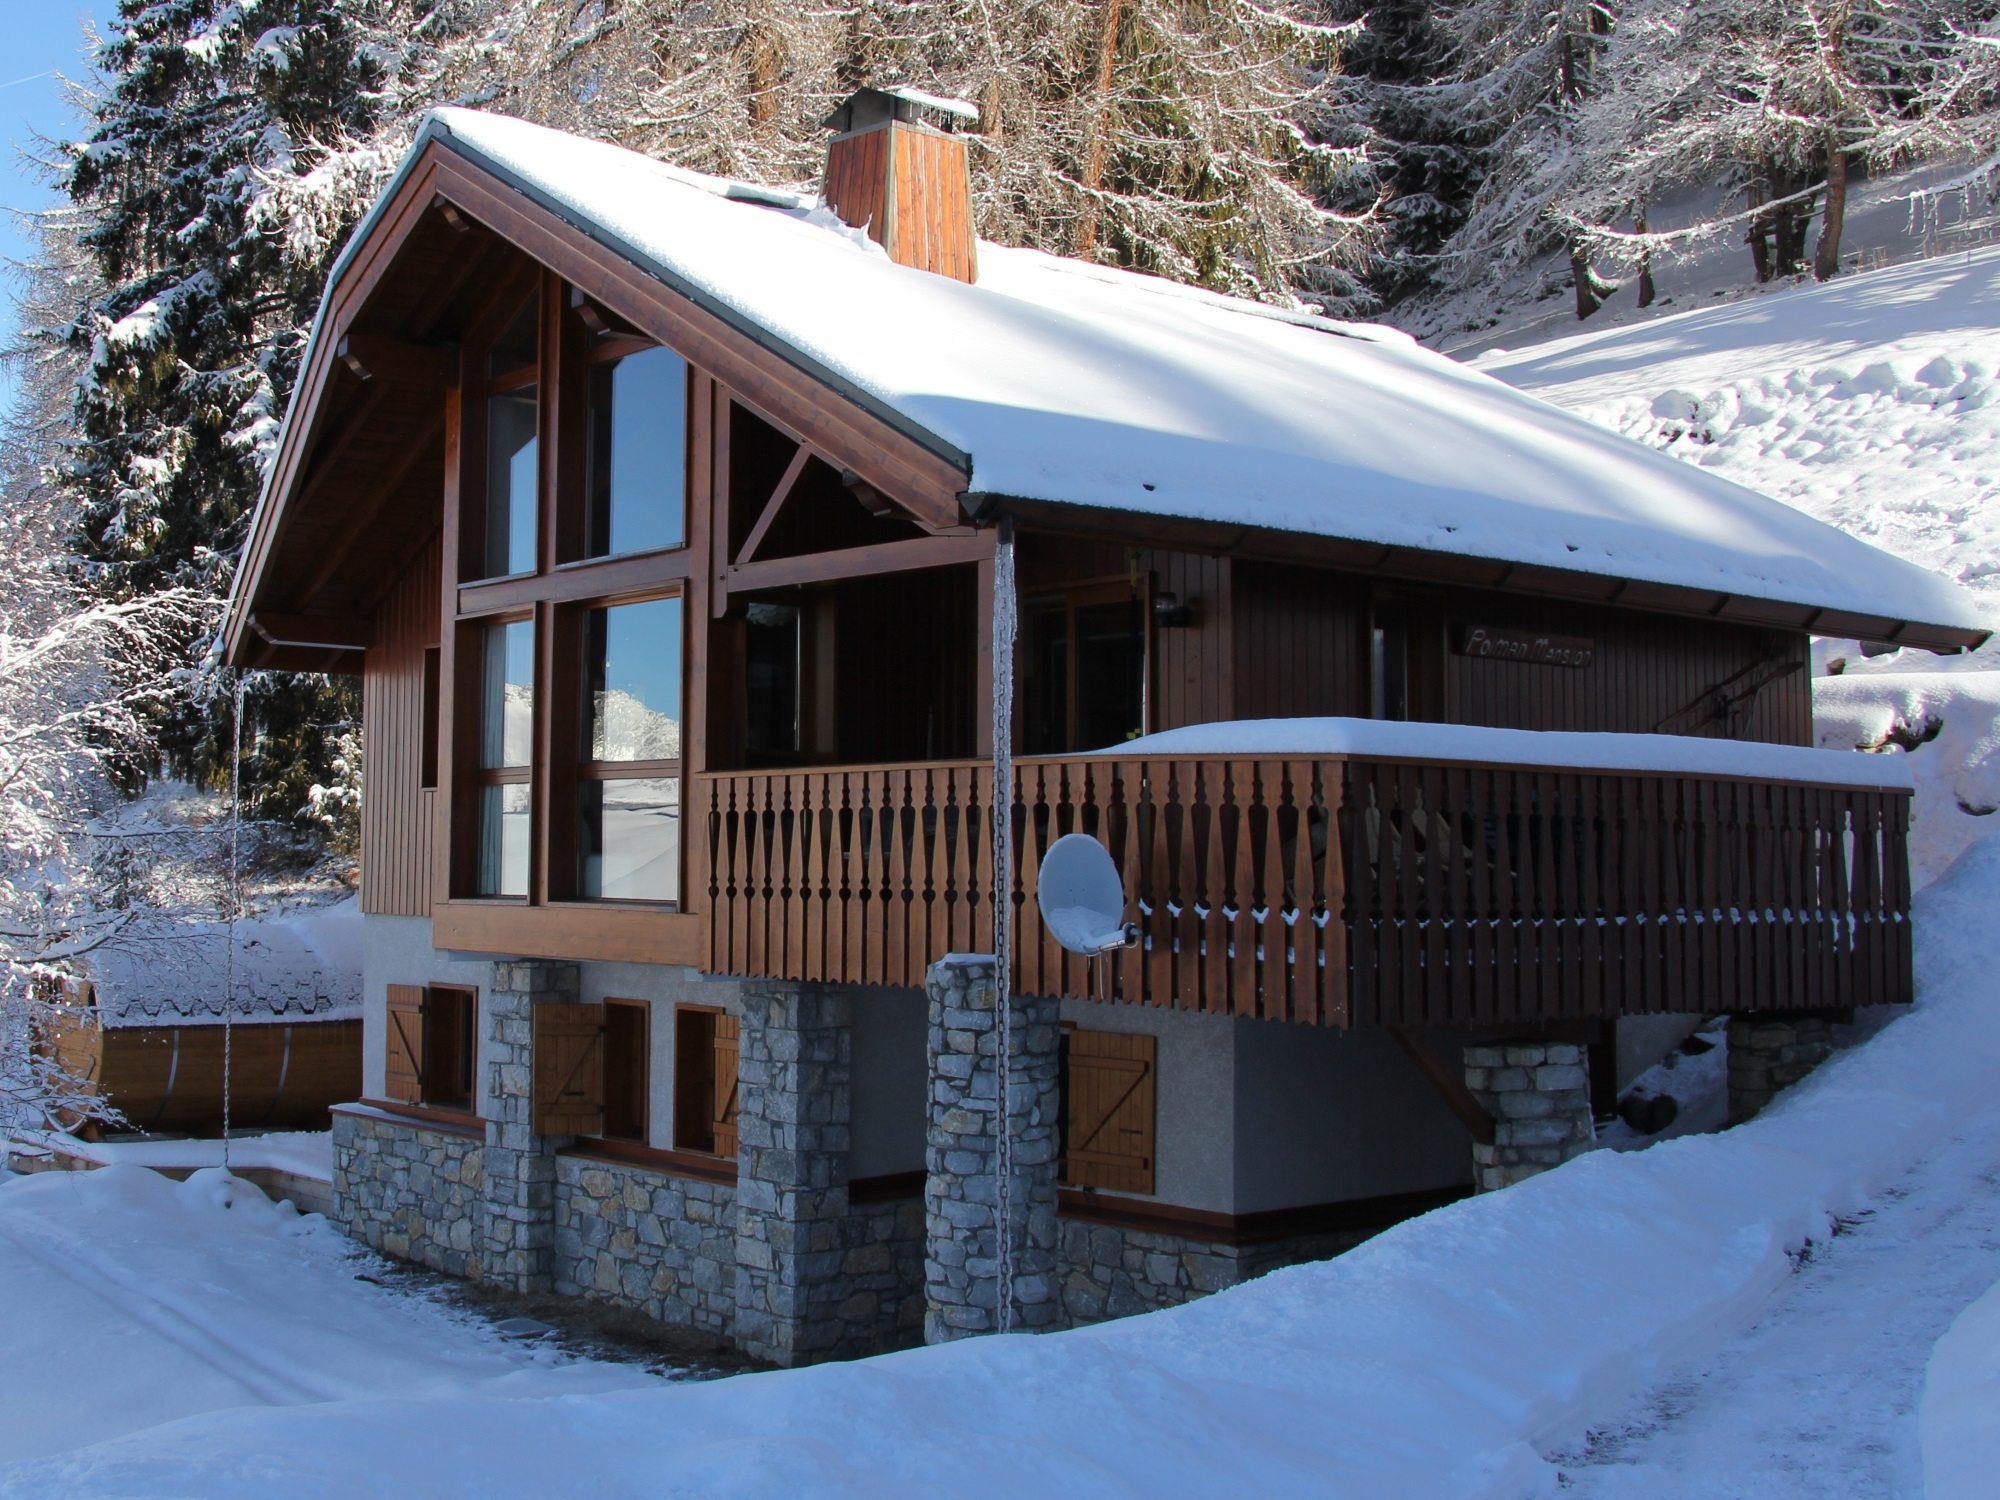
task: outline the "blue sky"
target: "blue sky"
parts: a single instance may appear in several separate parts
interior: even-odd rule
[[[34,150],[37,135],[66,139],[81,136],[82,128],[64,101],[57,73],[78,78],[85,72],[82,25],[89,19],[102,26],[116,13],[116,0],[0,0],[0,117],[0,136],[4,136],[4,153],[0,153],[0,205],[10,210],[42,208],[54,199],[48,187],[21,160],[22,150]],[[25,257],[33,247],[10,213],[0,217],[0,255],[10,262]],[[0,400],[11,400],[11,387],[0,376]]]

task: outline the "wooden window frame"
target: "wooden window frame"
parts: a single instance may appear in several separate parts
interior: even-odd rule
[[[479,997],[475,987],[449,984],[423,985],[390,984],[385,1009],[385,1092],[395,1103],[471,1116],[477,1113],[478,1093]],[[443,1019],[437,1001],[448,996],[463,1008],[456,1019],[461,1035],[453,1039],[454,1047],[448,1051],[434,1030]],[[455,1056],[461,1067],[448,1095],[437,1086],[436,1069],[440,1058]],[[398,1037],[399,1015],[416,1015],[415,1034]],[[412,1074],[407,1081],[398,1077],[401,1070]],[[399,1054],[407,1068],[396,1068]]]
[[[1117,575],[1078,580],[1040,589],[1022,599],[1020,607],[1023,620],[1032,611],[1061,601],[1065,619],[1064,748],[1048,753],[1063,754],[1089,753],[1075,749],[1079,726],[1077,614],[1079,610],[1110,603],[1136,602],[1141,612],[1142,649],[1139,734],[1154,732],[1154,679],[1157,648],[1153,601],[1157,589],[1154,575],[1149,569],[1133,576]],[[1025,732],[1025,715],[1017,713],[1017,718]]]
[[[716,1094],[720,1080],[714,1066],[720,1023],[738,1019],[721,1007],[675,1004],[674,1045],[673,1150],[687,1154],[732,1159],[737,1152],[720,1150],[714,1129],[717,1119]],[[690,1072],[697,1065],[690,1047],[692,1035],[702,1033],[695,1045],[705,1049],[708,1061],[707,1088],[698,1095],[690,1087]],[[736,1095],[741,1073],[730,1079],[729,1094]],[[697,1103],[703,1118],[697,1126],[692,1120]],[[740,1046],[740,1021],[736,1030]],[[688,1024],[702,1021],[706,1026]]]
[[[703,404],[713,400],[713,386],[689,360],[687,443],[680,546],[582,559],[587,496],[584,492],[589,367],[660,346],[612,320],[550,270],[537,267],[532,282],[540,323],[537,363],[499,377],[485,377],[487,356],[532,290],[525,279],[509,278],[474,323],[460,354],[460,387],[448,396],[447,527],[457,544],[447,547],[443,690],[451,733],[440,737],[440,777],[451,781],[441,882],[446,906],[678,913],[687,911],[689,841],[683,837],[679,901],[581,899],[575,847],[576,788],[580,782],[671,775],[681,779],[686,804],[686,761],[587,763],[581,757],[584,706],[578,680],[584,611],[671,597],[683,600],[683,745],[688,743],[698,602],[689,596],[701,539],[695,536],[697,484],[705,479]],[[486,503],[484,410],[488,395],[533,384],[539,397],[536,568],[531,572],[484,577]],[[482,769],[478,764],[483,627],[522,620],[534,622],[534,717],[530,766]],[[486,786],[529,785],[529,871],[525,896],[478,894],[478,800]]]

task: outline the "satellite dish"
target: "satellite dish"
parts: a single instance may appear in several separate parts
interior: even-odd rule
[[[1072,833],[1059,838],[1048,850],[1040,866],[1037,899],[1044,923],[1064,949],[1089,957],[1138,944],[1138,926],[1124,922],[1125,895],[1115,863],[1104,847],[1088,835]]]

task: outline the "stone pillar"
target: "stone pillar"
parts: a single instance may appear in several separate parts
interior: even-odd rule
[[[999,1330],[998,1009],[994,959],[986,955],[952,955],[933,965],[926,979],[929,1002],[929,1093],[926,1159],[926,1343],[936,1343]],[[1055,999],[1011,998],[1012,1086],[1007,1124],[1013,1141],[1009,1226],[1013,1245],[1012,1328],[1037,1332],[1055,1326],[1060,1313],[1056,1272],[1060,1014]]]
[[[1750,1120],[1772,1101],[1778,1092],[1801,1079],[1831,1055],[1833,1048],[1831,1022],[1823,1016],[1806,1014],[1753,1014],[1730,1019],[1727,1032],[1728,1060],[1728,1122],[1733,1125]]]
[[[1588,1074],[1581,1045],[1528,1042],[1466,1047],[1463,1054],[1465,1082],[1478,1101],[1496,1120],[1494,1144],[1474,1143],[1475,1189],[1491,1192],[1545,1171],[1595,1147]]]
[[[842,1346],[848,1325],[842,1306],[851,1290],[843,1272],[848,1211],[851,1030],[850,998],[844,988],[820,985],[746,984],[743,989],[738,1082],[739,1177],[736,1193],[736,1340],[747,1352],[782,1366],[805,1364],[853,1351]]]
[[[487,1122],[480,1257],[484,1277],[521,1292],[547,1291],[553,1285],[555,1150],[567,1137],[538,1137],[532,1129],[533,1007],[541,1004],[576,1003],[579,991],[579,970],[574,963],[523,960],[494,963],[492,983],[482,1006],[489,1084],[484,1105]]]

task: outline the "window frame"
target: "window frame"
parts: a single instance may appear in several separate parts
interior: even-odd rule
[[[568,906],[686,912],[689,841],[682,836],[677,901],[583,898],[577,850],[577,787],[585,782],[673,775],[681,781],[683,809],[688,804],[686,734],[694,697],[690,664],[697,627],[692,587],[697,563],[694,504],[700,376],[692,360],[676,349],[688,370],[680,544],[591,558],[580,557],[587,527],[588,392],[591,366],[665,345],[613,321],[553,272],[540,268],[535,285],[540,332],[536,364],[493,378],[484,377],[490,352],[520,308],[526,289],[503,290],[461,351],[462,387],[453,502],[460,536],[447,585],[451,648],[451,747],[446,768],[453,782],[444,888],[449,901],[552,909]],[[683,756],[678,762],[587,762],[582,753],[588,707],[579,681],[585,612],[670,597],[682,599],[681,659]],[[540,400],[535,568],[528,572],[484,577],[488,507],[484,413],[488,395],[533,384]],[[486,768],[479,765],[484,628],[524,620],[534,624],[534,716],[529,767]],[[529,868],[525,897],[479,893],[479,801],[485,787],[529,785]]]

